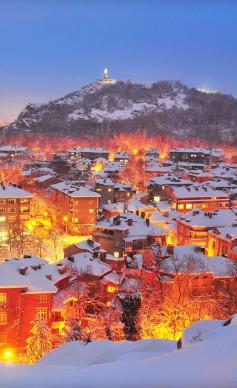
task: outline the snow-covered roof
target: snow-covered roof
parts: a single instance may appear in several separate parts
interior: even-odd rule
[[[32,198],[32,194],[20,188],[9,184],[10,185],[0,185],[0,198]]]
[[[225,192],[221,190],[216,190],[206,185],[194,184],[196,185],[194,185],[190,187],[173,187],[172,190],[174,194],[177,198],[188,198],[203,197],[207,197],[211,198],[216,197],[216,198],[221,197],[228,199],[229,197],[228,193]]]
[[[132,241],[133,239],[140,238],[144,237],[145,238],[150,235],[156,236],[161,235],[165,235],[169,234],[166,230],[155,225],[149,224],[142,218],[132,213],[127,212],[122,214],[119,216],[112,217],[108,219],[101,221],[96,224],[96,227],[101,228],[123,230],[126,232],[126,236],[124,239],[127,241]],[[129,221],[131,221],[131,225],[129,225]]]
[[[52,187],[52,188],[61,192],[69,196],[74,197],[95,197],[99,198],[100,196],[101,195],[97,193],[90,190],[86,188],[81,186],[81,187],[68,184],[64,182],[61,182],[50,186]]]
[[[177,176],[177,175],[173,173],[169,173],[161,176],[155,177],[150,180],[148,184],[152,185],[155,184],[165,186],[189,186],[193,185],[193,182],[191,180],[183,179]]]
[[[67,151],[73,153],[73,152],[80,153],[98,153],[107,154],[110,152],[107,149],[99,147],[75,147]]]
[[[193,227],[201,227],[213,228],[227,226],[232,226],[232,224],[237,222],[237,217],[236,212],[232,209],[226,209],[206,212],[198,209],[193,209],[193,210],[183,215],[182,216],[178,221],[182,221],[181,222]]]
[[[179,246],[174,246],[174,250],[173,254],[168,255],[166,259],[162,260],[160,264],[160,270],[165,272],[176,273],[185,273],[192,274],[207,273],[211,273],[217,277],[228,276],[232,276],[236,271],[236,266],[234,262],[227,258],[220,256],[205,256],[200,250],[198,246],[194,245],[181,245]]]
[[[21,259],[16,258],[11,259],[0,264],[0,288],[22,288],[26,289],[26,293],[55,293],[57,289],[52,281],[47,276],[43,267],[48,263],[44,260],[34,256],[29,257]]]
[[[111,179],[107,178],[105,179],[98,179],[94,182],[97,184],[107,186],[114,186],[114,183]]]
[[[212,150],[200,147],[180,147],[178,148],[174,148],[170,150],[170,153],[201,153],[206,155],[210,155],[211,151]]]
[[[66,264],[68,268],[70,268],[74,271],[76,271],[79,275],[82,274],[94,275],[95,276],[101,277],[108,273],[112,271],[112,267],[109,265],[103,262],[97,258],[94,258],[92,254],[88,252],[81,252],[83,253],[79,253],[72,255],[73,259],[73,261],[70,260],[71,256],[60,261],[59,262],[59,263]]]
[[[221,227],[215,230],[214,232],[218,234],[218,236],[219,236],[224,239],[233,240],[237,239],[237,220],[236,218],[236,222],[235,226],[227,226]]]
[[[84,240],[78,243],[72,244],[83,250],[84,250],[92,253],[100,248],[100,244],[97,242],[93,240],[90,240],[88,243],[88,240]]]
[[[28,149],[24,146],[18,146],[10,145],[6,145],[4,146],[0,146],[0,150],[1,154],[3,152],[24,152]]]
[[[45,175],[43,175],[36,178],[35,179],[36,182],[41,183],[46,181],[50,179],[55,177],[55,175],[49,174]]]
[[[130,154],[130,152],[128,151],[118,151],[120,152],[116,152],[114,156],[115,159],[119,159],[117,158],[121,159],[125,158],[129,158]]]

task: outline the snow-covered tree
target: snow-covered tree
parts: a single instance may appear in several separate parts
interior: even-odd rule
[[[67,329],[65,333],[65,342],[78,341],[83,341],[84,337],[83,335],[83,331],[81,327],[80,323],[78,319],[71,319],[67,321],[67,326],[66,324]]]
[[[36,318],[32,323],[33,324],[32,328],[30,332],[31,336],[27,338],[26,343],[26,353],[28,361],[28,362],[33,364],[43,357],[43,355],[49,352],[52,348],[51,334],[49,329],[46,323],[43,319]]]
[[[91,342],[91,330],[90,332],[89,328],[85,328],[81,326],[79,319],[69,319],[67,323],[67,327],[68,327],[65,333],[65,342],[77,341],[81,341],[87,343]]]
[[[140,337],[139,323],[138,318],[139,312],[141,305],[141,300],[140,295],[137,291],[132,293],[126,294],[121,294],[119,295],[119,299],[122,311],[122,313],[120,319],[123,324],[124,324],[124,328],[123,328],[125,339],[132,341],[138,340]]]

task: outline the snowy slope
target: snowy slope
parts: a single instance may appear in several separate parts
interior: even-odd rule
[[[237,386],[237,326],[236,321],[227,327],[214,325],[208,336],[204,338],[202,342],[193,343],[181,350],[177,350],[175,341],[155,340],[146,340],[134,342],[113,343],[109,341],[96,341],[86,345],[76,342],[66,344],[50,353],[35,366],[26,366],[0,365],[1,386],[9,388],[27,388],[31,387],[38,388],[68,387],[73,388],[111,387],[115,388],[128,387],[147,388],[168,387],[172,388],[177,387],[233,388]]]

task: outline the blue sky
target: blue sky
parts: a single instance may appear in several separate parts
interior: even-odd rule
[[[207,0],[61,0],[0,0],[0,119],[12,119],[21,111],[28,102],[44,102],[78,89],[84,85],[100,77],[106,65],[109,69],[112,77],[124,80],[130,79],[134,81],[148,83],[164,79],[180,80],[189,85],[217,89],[237,96],[237,1]]]

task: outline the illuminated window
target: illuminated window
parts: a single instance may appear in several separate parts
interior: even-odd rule
[[[74,219],[74,223],[78,223],[78,218],[76,216]]]
[[[108,188],[108,192],[111,192],[112,190],[112,188]]]
[[[178,209],[184,209],[184,204],[178,204]]]
[[[154,196],[154,200],[155,202],[159,202],[160,200],[160,196]]]
[[[7,300],[7,294],[5,293],[0,293],[0,306],[2,304],[6,304]]]
[[[128,198],[130,195],[130,193],[128,191],[127,194]]]
[[[6,217],[4,216],[0,216],[0,222],[4,222],[6,219]]]
[[[114,253],[114,257],[118,258],[119,256],[119,252],[115,251]]]
[[[0,333],[0,345],[7,344],[7,337],[6,333]]]
[[[109,308],[111,306],[111,302],[109,301],[108,300],[106,304]]]
[[[4,325],[7,324],[7,313],[4,311],[5,312],[1,311],[0,312],[0,325]]]
[[[41,303],[43,302],[47,302],[48,298],[48,295],[46,294],[39,294],[37,298],[37,301]]]
[[[109,286],[108,285],[107,290],[109,293],[113,293],[116,292],[116,288],[113,286]]]
[[[94,214],[94,209],[89,209],[89,214]]]
[[[47,318],[47,309],[37,309],[37,318],[43,319],[46,320]]]
[[[186,209],[192,209],[193,205],[191,204],[186,204]]]

